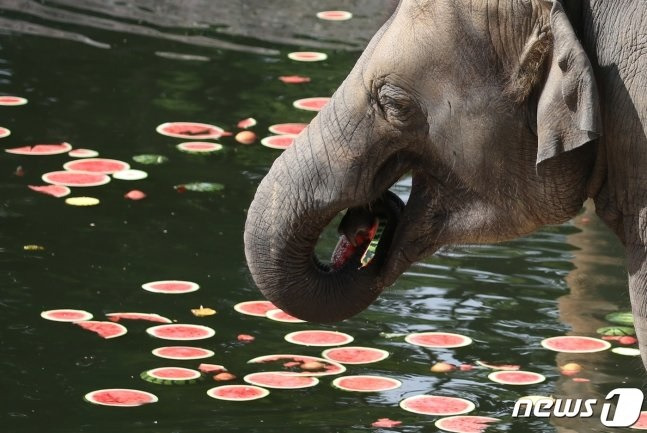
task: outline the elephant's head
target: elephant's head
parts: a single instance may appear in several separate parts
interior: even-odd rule
[[[267,298],[289,313],[308,321],[335,322],[360,312],[415,261],[429,255],[445,244],[497,242],[529,233],[545,224],[563,222],[576,214],[586,197],[587,181],[593,162],[593,150],[584,145],[600,134],[597,94],[591,67],[560,5],[543,0],[474,1],[402,0],[394,14],[373,39],[335,95],[290,148],[277,159],[259,187],[249,211],[245,231],[246,258],[255,282]],[[347,213],[340,226],[341,240],[332,266],[319,262],[313,251],[321,233],[336,215],[346,209]],[[412,192],[405,207],[387,190],[407,172],[412,175]],[[359,260],[379,220],[386,226],[372,261],[363,267]]]

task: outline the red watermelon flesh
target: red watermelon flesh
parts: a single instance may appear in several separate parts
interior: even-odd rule
[[[284,123],[282,124],[276,124],[269,127],[269,131],[275,134],[282,135],[298,135],[307,127],[307,123]]]
[[[165,367],[161,368],[158,368],[147,372],[152,376],[162,379],[178,380],[183,379],[191,379],[196,377],[196,371],[188,369],[175,367]]]
[[[126,407],[139,406],[145,404],[157,402],[157,398],[152,394],[138,390],[128,389],[107,389],[90,392],[84,397],[92,403],[111,406],[117,406]]]
[[[306,83],[311,81],[310,77],[296,75],[293,75],[289,76],[281,76],[277,77],[284,83],[289,84],[295,84]]]
[[[256,386],[236,385],[226,385],[224,386],[216,387],[211,389],[207,392],[211,397],[229,400],[240,400],[238,401],[252,400],[264,397],[268,395],[268,391],[262,388]]]
[[[234,308],[237,311],[243,314],[251,315],[256,316],[265,317],[267,312],[277,308],[274,304],[268,301],[247,301],[235,305]]]
[[[482,433],[494,422],[501,421],[496,418],[477,416],[452,416],[454,417],[442,418],[435,423],[436,427],[446,431],[457,433]]]
[[[112,322],[98,321],[84,321],[82,322],[75,322],[75,324],[85,329],[96,333],[103,338],[108,339],[118,337],[125,334],[128,330],[123,326]]]
[[[68,143],[64,143],[57,144],[39,144],[31,146],[25,146],[9,149],[4,149],[7,153],[27,155],[52,155],[65,153],[70,151],[73,147]]]
[[[42,185],[44,186],[29,185],[28,187],[32,190],[44,194],[53,196],[59,198],[69,195],[71,191],[68,187],[60,185]]]
[[[508,384],[518,384],[535,383],[542,377],[535,373],[519,371],[500,371],[492,374],[495,375],[496,381],[502,382]]]
[[[110,159],[98,158],[87,158],[89,159],[77,160],[68,162],[64,166],[65,169],[71,171],[79,171],[95,173],[112,174],[121,171],[129,169],[130,165],[122,161]]]
[[[386,378],[375,376],[348,376],[339,378],[334,381],[335,386],[337,386],[343,389],[354,391],[380,391],[389,390],[397,388],[402,385],[399,382]]]
[[[404,400],[400,403],[401,407],[412,412],[431,415],[454,415],[466,413],[474,409],[474,404],[467,400],[451,397],[428,395],[421,395],[410,397]]]
[[[209,328],[197,325],[187,325],[177,324],[175,325],[161,325],[148,329],[147,331],[158,338],[173,339],[202,339],[211,337],[214,331]]]
[[[634,429],[647,430],[647,411],[642,411],[637,421],[630,427]]]
[[[353,363],[357,364],[364,363],[372,363],[383,359],[389,354],[377,349],[358,347],[349,347],[347,348],[340,348],[330,349],[324,352],[324,357],[328,358],[334,361],[342,363]]]
[[[83,187],[104,185],[110,181],[110,177],[102,173],[95,173],[75,171],[57,171],[47,173],[42,176],[43,181],[56,185]]]
[[[302,376],[288,375],[284,373],[276,372],[262,372],[260,373],[255,373],[245,376],[244,380],[254,385],[270,387],[271,388],[278,388],[293,389],[313,386],[317,384],[318,380],[312,377]]]
[[[541,344],[547,344],[547,347],[554,351],[578,352],[576,351],[586,352],[604,350],[609,347],[608,343],[600,340],[587,337],[567,336],[562,337],[555,337],[544,340]]]
[[[333,331],[325,331],[313,330],[311,331],[299,331],[287,335],[286,339],[290,342],[307,345],[332,345],[345,344],[353,340],[351,336],[345,334]]]
[[[213,356],[213,352],[209,350],[201,348],[196,347],[178,346],[170,346],[166,347],[163,347],[153,350],[153,354],[160,357],[174,359],[200,359],[209,357]]]

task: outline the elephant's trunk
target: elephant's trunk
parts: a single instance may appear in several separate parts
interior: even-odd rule
[[[379,276],[379,266],[371,262],[370,267],[344,266],[339,270],[320,263],[314,254],[315,246],[323,230],[337,214],[345,209],[364,206],[383,198],[388,188],[404,171],[399,158],[392,158],[393,150],[366,152],[377,138],[370,117],[366,115],[368,103],[364,94],[344,94],[345,84],[336,93],[331,101],[286,151],[276,160],[267,176],[263,179],[249,208],[245,229],[245,249],[247,262],[255,283],[266,297],[281,309],[304,320],[315,322],[330,322],[342,320],[361,312],[373,302],[383,289]],[[386,250],[381,239],[373,262],[381,255],[383,260]]]

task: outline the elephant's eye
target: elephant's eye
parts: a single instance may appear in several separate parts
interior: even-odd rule
[[[390,84],[385,84],[378,89],[378,102],[388,121],[398,123],[407,123],[411,117],[415,114],[415,104],[409,94],[400,88]]]

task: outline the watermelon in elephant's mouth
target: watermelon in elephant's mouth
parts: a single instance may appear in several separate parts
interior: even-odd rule
[[[334,271],[339,270],[348,266],[357,269],[368,266],[378,254],[378,247],[382,258],[390,246],[394,232],[404,205],[397,195],[387,190],[379,199],[365,206],[348,209],[338,228],[340,237],[330,259],[330,266]]]

